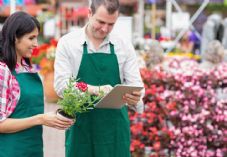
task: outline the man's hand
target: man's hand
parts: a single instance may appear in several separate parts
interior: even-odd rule
[[[104,85],[100,87],[100,90],[104,92],[104,95],[108,94],[113,88],[111,85]]]
[[[98,95],[99,95],[100,90],[101,91],[104,92],[104,95],[108,94],[108,93],[114,88],[110,85],[96,86],[88,85],[88,91],[93,94]]]
[[[123,98],[125,102],[126,103],[131,106],[136,106],[138,103],[140,99],[141,95],[141,91],[133,91],[131,94],[127,93],[123,96]]]

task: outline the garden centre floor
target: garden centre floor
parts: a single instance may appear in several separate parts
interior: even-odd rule
[[[64,152],[65,147],[64,146],[64,131],[58,130],[48,127],[44,127],[43,137],[44,141],[44,157],[65,157]],[[46,103],[45,106],[45,112],[51,111],[55,111],[58,107],[56,104],[52,104]]]

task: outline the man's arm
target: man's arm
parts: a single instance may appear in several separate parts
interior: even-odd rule
[[[137,58],[135,50],[132,44],[125,43],[125,51],[127,54],[127,58],[125,64],[123,68],[123,75],[124,83],[130,85],[144,86],[144,84],[143,84],[139,69]],[[140,91],[142,92],[135,92],[131,94],[126,94],[124,97],[124,99],[128,104],[131,108],[134,108],[138,111],[136,112],[142,113],[144,110],[144,105],[142,99],[144,95],[145,91],[145,90]]]
[[[67,52],[67,46],[63,39],[60,39],[57,46],[56,53],[54,68],[55,69],[54,78],[54,87],[56,92],[58,96],[62,96],[63,91],[65,88],[69,79],[73,74],[72,69],[73,68],[71,64],[70,63],[70,59],[69,52]]]

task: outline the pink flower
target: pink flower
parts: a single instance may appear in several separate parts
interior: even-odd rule
[[[85,92],[88,88],[87,84],[83,82],[78,82],[75,84],[75,88],[76,87],[83,92]]]

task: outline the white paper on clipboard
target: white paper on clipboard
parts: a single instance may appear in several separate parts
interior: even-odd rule
[[[118,85],[116,85],[110,92],[97,103],[95,104],[95,108],[101,108],[114,109],[118,109],[122,108],[125,103],[122,98],[124,94],[129,93],[129,94],[133,92],[134,91],[140,91],[144,88],[140,86]]]

